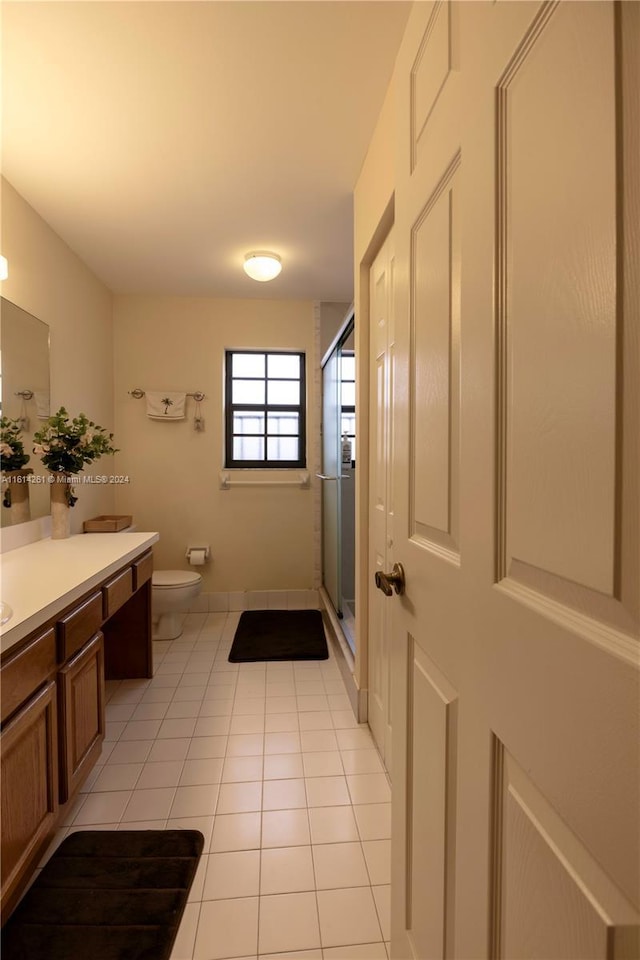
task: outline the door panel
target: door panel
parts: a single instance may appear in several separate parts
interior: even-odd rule
[[[451,559],[456,559],[458,534],[459,410],[459,378],[460,240],[456,209],[457,195],[455,179],[460,162],[459,152],[440,181],[412,229],[410,273],[413,291],[410,325],[411,347],[411,415],[412,427],[410,461],[413,473],[410,510],[414,540],[451,550]]]
[[[370,454],[370,489],[372,493],[370,520],[370,569],[384,572],[392,567],[394,517],[392,475],[393,451],[394,344],[393,296],[394,258],[393,233],[389,233],[370,270],[370,339],[372,346],[372,368],[370,372],[370,421],[374,426]],[[369,599],[368,722],[387,771],[391,774],[392,738],[392,709],[390,659],[391,627],[391,611],[381,591],[371,591]]]
[[[616,183],[613,17],[609,6],[595,3],[586,17],[577,18],[568,5],[540,10],[497,84],[500,107],[498,192],[502,216],[497,248],[504,297],[498,317],[505,343],[505,409],[500,422],[506,425],[506,561],[514,560],[611,596],[614,577],[616,364]]]
[[[394,558],[406,567],[406,594],[383,601],[392,609],[393,754],[392,953],[393,957],[618,958],[638,954],[640,891],[639,625],[638,340],[638,115],[631,91],[638,78],[638,4],[523,2],[419,3],[412,10],[396,67],[397,95],[394,458]]]

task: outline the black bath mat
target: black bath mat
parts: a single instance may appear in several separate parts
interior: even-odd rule
[[[80,831],[68,836],[53,854],[2,930],[1,945],[2,960],[169,960],[189,891],[204,844],[203,834],[193,830],[142,830],[138,831]]]
[[[257,610],[242,612],[228,660],[234,662],[297,660],[321,660],[329,658],[321,614],[319,610]]]

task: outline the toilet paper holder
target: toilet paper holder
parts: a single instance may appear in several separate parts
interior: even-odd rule
[[[201,565],[210,559],[210,547],[202,545],[192,545],[187,547],[185,556],[190,565]]]

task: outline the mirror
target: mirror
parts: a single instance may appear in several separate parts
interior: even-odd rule
[[[33,470],[32,482],[28,482],[30,520],[50,514],[49,490],[46,481],[46,469],[37,455],[32,452],[34,432],[38,431],[49,414],[50,383],[49,378],[49,326],[4,298],[0,298],[0,398],[2,415],[11,419],[24,418],[22,437],[25,452],[31,456],[25,467]],[[28,517],[23,510],[19,511],[0,505],[0,523],[3,528]],[[3,482],[2,489],[3,500],[7,486]]]

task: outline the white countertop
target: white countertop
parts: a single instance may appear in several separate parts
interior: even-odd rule
[[[79,534],[60,540],[43,539],[4,553],[0,559],[0,599],[12,609],[13,615],[0,629],[0,652],[4,653],[44,621],[56,614],[159,540],[158,532],[132,532]]]

